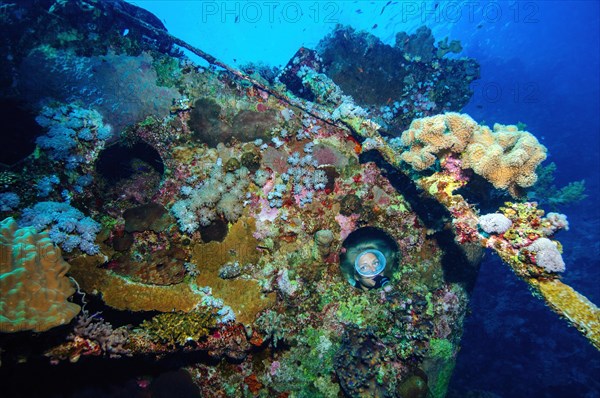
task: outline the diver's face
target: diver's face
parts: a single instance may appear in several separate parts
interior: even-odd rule
[[[367,253],[362,255],[359,259],[358,265],[360,272],[365,273],[372,273],[376,271],[380,264],[378,258],[372,253]]]

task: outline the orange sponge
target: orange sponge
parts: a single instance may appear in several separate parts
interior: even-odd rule
[[[530,187],[537,181],[536,168],[546,157],[547,150],[533,135],[525,131],[519,131],[516,126],[495,124],[493,132],[486,126],[482,126],[473,134],[472,141],[467,147],[462,156],[463,167],[472,169],[476,173],[482,176],[492,183],[497,189],[506,189],[515,196],[517,187]]]
[[[451,113],[447,113],[439,115],[417,119],[412,122],[408,130],[404,131],[401,137],[402,145],[410,148],[401,154],[401,159],[410,164],[416,171],[422,171],[432,166],[442,153],[461,153],[469,143],[474,132],[479,126],[472,118],[465,114]]]
[[[518,196],[517,187],[531,187],[537,181],[536,168],[546,157],[546,148],[529,132],[518,130],[517,126],[496,124],[492,130],[486,126],[478,125],[469,115],[456,113],[447,113],[414,120],[408,130],[404,131],[401,137],[402,146],[406,148],[400,155],[401,160],[411,165],[414,170],[423,171],[435,165],[437,160],[449,154],[460,155],[463,169],[469,168],[492,183],[497,189],[506,189],[514,196]]]

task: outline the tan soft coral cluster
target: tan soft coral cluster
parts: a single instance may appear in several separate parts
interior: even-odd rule
[[[414,170],[421,171],[428,169],[446,154],[452,153],[461,156],[463,168],[469,168],[489,181],[498,189],[507,189],[511,194],[516,195],[518,187],[530,187],[537,181],[536,167],[546,158],[546,149],[530,132],[520,131],[516,126],[495,124],[493,130],[486,126],[479,126],[469,115],[454,113],[438,115],[414,120],[409,129],[402,133],[401,139],[403,146],[409,148],[399,155],[403,161],[411,165]]]
[[[477,123],[467,115],[456,113],[448,113],[414,120],[407,131],[403,132],[401,138],[402,144],[409,149],[401,154],[401,158],[404,162],[409,163],[416,171],[422,171],[432,166],[435,162],[444,152],[461,153],[469,143],[473,134],[479,127]]]
[[[516,126],[495,124],[492,132],[487,126],[481,126],[472,137],[473,142],[468,145],[462,156],[463,167],[472,169],[492,183],[497,189],[507,189],[514,195],[517,187],[530,187],[537,181],[536,168],[546,157],[547,150],[533,135],[525,131],[519,131]]]
[[[61,252],[50,240],[47,232],[37,233],[33,227],[19,229],[13,218],[7,218],[0,223],[0,332],[14,332],[26,330],[41,332],[69,322],[79,313],[81,307],[66,300],[75,292],[73,285],[65,275],[69,269],[69,264],[62,259]]]

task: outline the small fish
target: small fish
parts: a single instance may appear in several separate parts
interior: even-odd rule
[[[481,105],[477,105],[476,108],[481,109],[483,109],[483,106]]]
[[[483,27],[483,24],[478,24],[480,25],[476,25],[478,26],[475,28],[480,29]]]
[[[126,30],[125,28],[122,34],[122,36],[127,36],[129,32],[129,29],[126,28]]]
[[[360,9],[357,9],[355,12],[358,14],[362,14],[364,12]]]
[[[384,11],[386,7],[392,3],[392,1],[391,0],[387,2],[383,7],[380,13],[380,15],[383,14]]]
[[[238,23],[239,21],[239,16],[238,14],[235,18],[235,23]]]
[[[439,3],[437,3],[434,5],[434,9],[437,9],[439,5]]]
[[[374,24],[371,29],[376,29],[378,26],[378,24]]]

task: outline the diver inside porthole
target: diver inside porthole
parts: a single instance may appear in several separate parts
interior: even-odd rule
[[[386,267],[386,258],[379,250],[369,249],[362,252],[356,257],[355,264],[355,281],[354,286],[365,291],[367,290],[390,287],[390,279],[383,274]]]
[[[342,272],[350,284],[356,288],[366,291],[377,289],[388,291],[392,289],[391,278],[393,272],[397,266],[399,259],[399,252],[397,244],[392,237],[382,230],[374,227],[365,227],[357,230],[350,234],[343,243],[340,258],[340,265]]]

